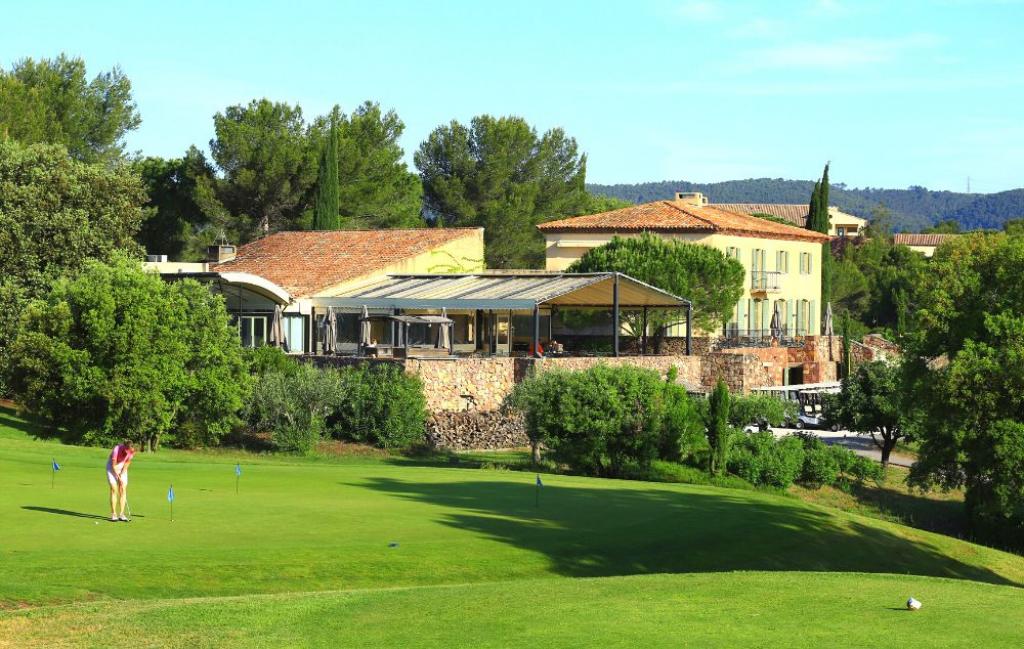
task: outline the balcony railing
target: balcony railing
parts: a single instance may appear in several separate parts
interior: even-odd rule
[[[751,271],[751,291],[781,292],[781,279],[782,273],[778,271]]]
[[[722,348],[733,347],[769,347],[775,340],[781,346],[792,346],[799,347],[804,344],[803,339],[808,333],[803,329],[783,327],[773,330],[769,328],[757,329],[741,329],[734,325],[728,325],[724,328],[723,336],[718,343],[718,347]]]

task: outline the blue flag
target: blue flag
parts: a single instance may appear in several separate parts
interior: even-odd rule
[[[168,502],[169,502],[173,503],[175,496],[173,488],[173,485],[171,485],[168,490],[167,497]]]
[[[54,460],[56,459],[52,459],[52,470],[55,471],[59,471],[61,468],[59,464]]]
[[[537,474],[536,479],[536,484],[538,487],[542,487],[543,485],[543,483],[539,475],[540,474]]]
[[[235,471],[236,476],[240,476],[242,472],[240,466],[240,464],[236,464]]]

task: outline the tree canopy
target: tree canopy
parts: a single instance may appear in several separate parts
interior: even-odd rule
[[[75,279],[59,279],[45,299],[32,301],[22,314],[22,326],[10,349],[10,386],[18,402],[56,426],[66,428],[66,436],[76,441],[107,444],[126,437],[155,449],[162,436],[184,445],[211,443],[230,430],[242,406],[247,374],[235,328],[230,325],[222,299],[191,279],[167,284],[157,275],[143,271],[137,262],[120,256],[109,265],[92,260]]]
[[[39,295],[57,277],[77,271],[90,259],[107,259],[116,250],[139,251],[133,239],[142,220],[145,196],[139,179],[127,167],[89,164],[72,159],[63,146],[38,144],[26,146],[10,141],[0,143],[0,281],[24,287],[34,296]]]
[[[666,239],[650,233],[644,233],[638,237],[615,237],[607,244],[589,250],[568,268],[568,272],[596,272],[617,271],[693,302],[693,322],[695,329],[715,330],[726,321],[743,292],[745,272],[741,263],[712,247],[683,241]],[[656,343],[664,327],[679,320],[679,314],[654,310],[649,315],[648,322],[656,333]],[[639,335],[641,328],[634,313],[624,316],[633,332]]]
[[[874,361],[861,365],[843,380],[842,389],[835,402],[834,416],[853,432],[869,435],[874,444],[880,449],[883,468],[888,466],[891,453],[900,440],[910,438],[910,432],[907,401],[904,397],[900,367],[881,361]]]
[[[26,144],[46,143],[63,145],[74,159],[87,162],[110,162],[124,156],[125,136],[142,123],[132,96],[130,81],[117,66],[88,80],[84,60],[61,55],[54,59],[24,59],[14,64],[9,71],[0,70],[0,141],[6,136]]]
[[[534,226],[543,221],[581,213],[589,203],[584,186],[586,155],[578,152],[576,141],[557,128],[538,136],[537,131],[520,117],[496,117],[482,115],[474,118],[468,127],[456,121],[435,129],[421,145],[415,156],[424,192],[424,206],[428,216],[453,226],[485,227],[487,265],[496,268],[539,267],[543,261],[542,239]]]

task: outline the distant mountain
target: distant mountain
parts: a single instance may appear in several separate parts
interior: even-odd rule
[[[848,188],[841,184],[831,186],[830,203],[845,212],[869,218],[874,207],[883,204],[892,212],[893,226],[896,231],[916,232],[947,219],[956,219],[964,229],[999,228],[1007,219],[1024,217],[1024,188],[992,194],[963,193],[944,191],[931,191],[923,187],[914,186],[907,189]],[[813,186],[813,181],[760,178],[712,183],[696,183],[685,181],[670,181],[610,185],[588,184],[587,188],[595,193],[639,203],[671,198],[676,191],[700,191],[713,203],[808,203]]]

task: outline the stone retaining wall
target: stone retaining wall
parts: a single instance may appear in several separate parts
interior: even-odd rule
[[[526,434],[521,415],[499,411],[468,411],[466,412],[438,412],[431,415],[426,426],[426,437],[428,444],[435,448],[454,450],[479,450],[515,448],[528,446],[530,442]]]

